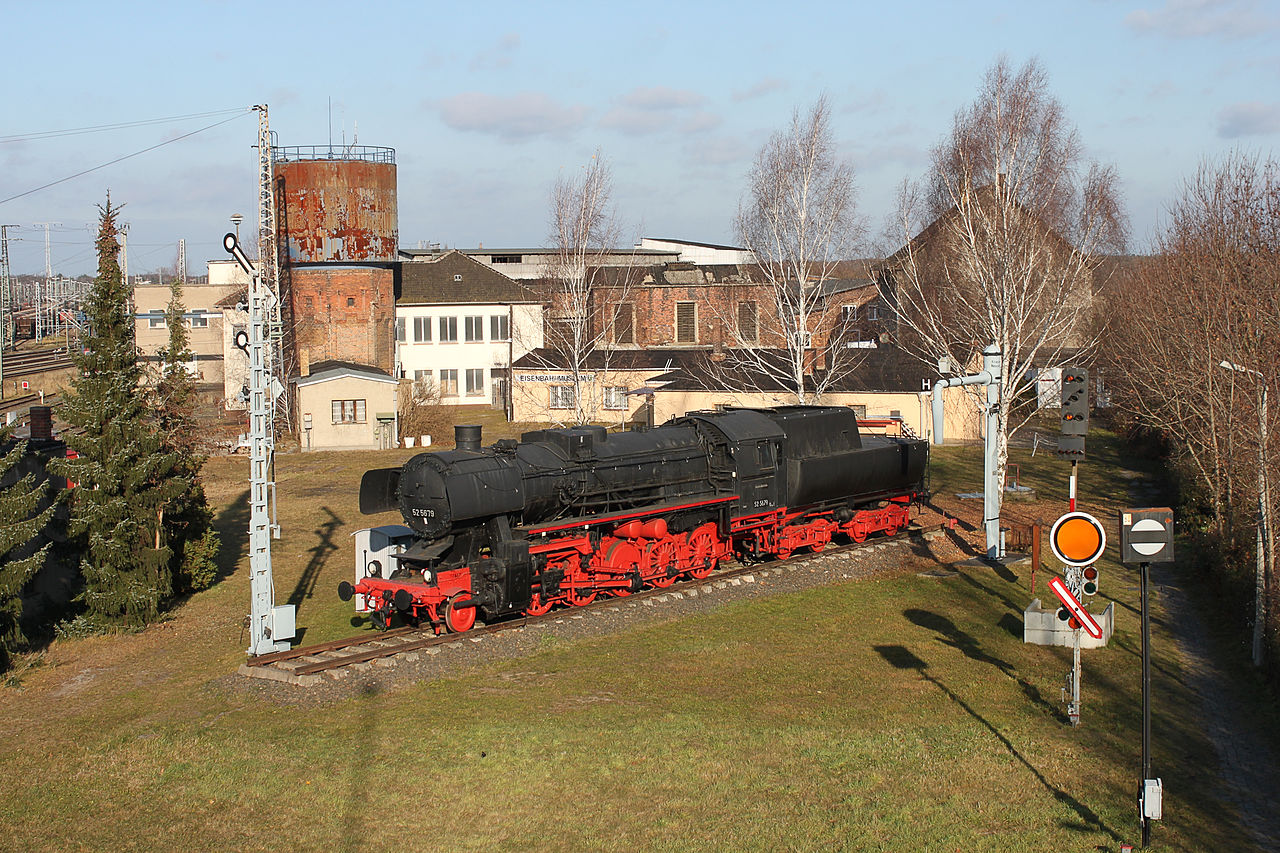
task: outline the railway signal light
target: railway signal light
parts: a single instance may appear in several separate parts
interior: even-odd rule
[[[1083,569],[1082,576],[1083,574],[1081,589],[1082,593],[1086,596],[1091,596],[1096,594],[1098,590],[1098,569],[1094,566],[1088,566]]]
[[[1087,435],[1089,411],[1087,371],[1077,368],[1064,368],[1062,373],[1061,388],[1061,434],[1066,435]]]

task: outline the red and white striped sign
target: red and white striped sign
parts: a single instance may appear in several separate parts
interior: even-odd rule
[[[1102,639],[1103,635],[1102,629],[1090,614],[1072,594],[1062,579],[1055,576],[1049,582],[1050,588],[1067,609],[1075,618],[1089,635],[1097,639]]]

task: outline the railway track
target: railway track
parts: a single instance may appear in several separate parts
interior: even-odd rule
[[[355,636],[249,658],[237,671],[244,676],[288,683],[303,687],[317,686],[325,679],[341,679],[373,666],[389,666],[399,660],[414,661],[424,654],[434,655],[451,646],[482,642],[485,637],[550,622],[554,623],[629,606],[656,606],[670,602],[707,595],[794,570],[822,557],[880,549],[892,545],[902,545],[914,537],[931,538],[942,531],[941,523],[927,526],[908,528],[905,536],[869,540],[863,543],[828,547],[821,552],[793,555],[785,560],[776,560],[717,571],[705,579],[681,581],[665,588],[655,588],[624,596],[598,598],[589,605],[555,610],[544,615],[519,617],[472,629],[464,633],[435,635],[430,628],[405,627],[377,633],[366,632]]]
[[[3,371],[6,379],[38,374],[49,371],[74,367],[74,363],[70,354],[64,350],[60,351],[47,350],[26,352],[6,351],[3,355]]]

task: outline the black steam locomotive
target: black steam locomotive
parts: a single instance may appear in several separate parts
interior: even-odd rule
[[[838,534],[860,542],[873,533],[893,534],[908,524],[910,504],[922,498],[929,446],[916,438],[860,434],[856,414],[846,407],[787,407],[691,413],[648,431],[611,433],[597,426],[538,430],[482,448],[479,426],[458,426],[456,450],[415,455],[402,468],[369,470],[361,482],[360,509],[366,515],[399,508],[408,529],[393,569],[382,561],[357,562],[357,584],[340,584],[343,601],[355,596],[383,627],[398,610],[407,621],[429,620],[436,630],[465,631],[473,625],[478,612],[486,621],[515,613],[542,614],[558,604],[584,605],[600,594],[626,595],[648,586],[667,587],[682,576],[706,577],[722,559],[754,560],[786,556],[803,547],[819,552]]]

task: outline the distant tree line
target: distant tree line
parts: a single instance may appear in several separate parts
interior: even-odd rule
[[[1236,151],[1218,162],[1204,162],[1169,207],[1167,224],[1157,236],[1153,255],[1131,264],[1127,274],[1115,276],[1105,298],[1109,327],[1103,357],[1113,401],[1129,429],[1153,437],[1168,449],[1180,494],[1179,529],[1191,537],[1196,551],[1190,562],[1206,568],[1222,595],[1217,608],[1232,625],[1251,626],[1254,662],[1267,664],[1272,676],[1280,675],[1280,633],[1276,626],[1275,527],[1280,450],[1275,439],[1279,402],[1268,393],[1280,378],[1280,161]]]

